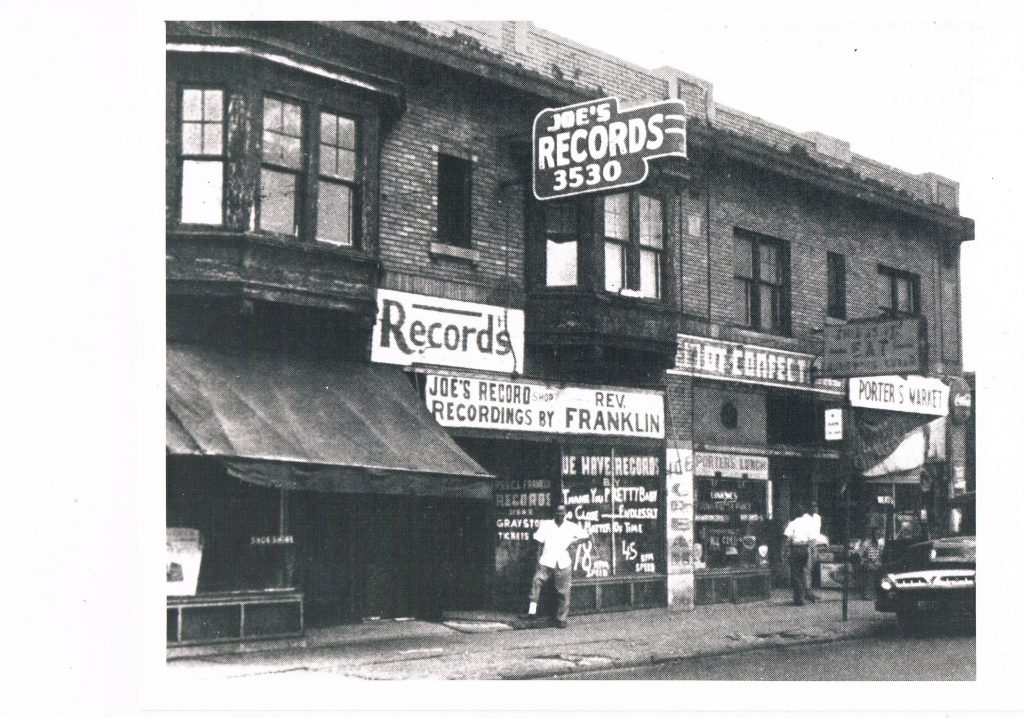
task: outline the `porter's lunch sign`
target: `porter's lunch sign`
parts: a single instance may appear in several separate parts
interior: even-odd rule
[[[664,401],[662,393],[610,388],[599,389],[554,386],[531,382],[465,377],[427,373],[423,397],[429,411],[441,426],[561,434],[582,434],[664,438]]]
[[[685,102],[669,100],[620,111],[618,98],[610,97],[542,111],[535,118],[533,126],[533,187],[537,200],[548,200],[640,184],[648,177],[648,160],[668,156],[687,157]]]

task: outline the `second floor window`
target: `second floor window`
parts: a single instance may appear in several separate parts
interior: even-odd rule
[[[546,285],[550,287],[563,286],[576,286],[578,279],[577,260],[579,235],[578,206],[573,203],[552,203],[544,206],[546,257]]]
[[[218,89],[186,88],[182,92],[181,129],[181,190],[180,219],[181,223],[219,225],[223,223],[224,141],[224,92]]]
[[[620,193],[605,196],[603,208],[605,273],[605,287],[607,291],[655,299],[661,298],[661,257],[664,247],[664,228],[662,203],[659,199],[641,194]]]
[[[471,247],[471,206],[472,164],[470,160],[440,153],[438,157],[438,241],[444,243],[467,248]]]
[[[846,319],[845,257],[839,253],[827,252],[827,317],[842,319]]]
[[[920,313],[919,284],[919,278],[917,274],[898,270],[880,265],[878,269],[877,282],[877,295],[879,309],[883,315],[896,316],[915,316]]]
[[[300,201],[304,167],[302,108],[296,104],[270,97],[264,97],[263,113],[262,158],[258,215],[258,225],[261,230],[293,235],[298,234]]]
[[[787,244],[780,240],[737,230],[734,235],[734,279],[736,318],[741,325],[765,332],[784,334],[789,333],[789,256]]]
[[[351,246],[354,242],[354,202],[356,187],[356,123],[351,119],[329,113],[322,112],[320,116],[320,142],[316,240],[339,245]]]

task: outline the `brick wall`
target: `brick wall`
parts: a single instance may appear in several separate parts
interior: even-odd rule
[[[877,317],[876,278],[879,263],[919,275],[922,312],[928,321],[928,338],[933,360],[944,358],[948,364],[959,366],[959,312],[956,304],[958,273],[953,269],[942,268],[942,285],[939,277],[941,260],[939,244],[925,226],[833,194],[817,191],[774,174],[735,163],[723,163],[713,181],[710,226],[711,231],[712,321],[730,324],[735,307],[733,292],[733,230],[737,227],[786,240],[790,246],[792,326],[793,336],[812,346],[816,333],[825,323],[827,288],[826,251],[833,251],[846,256],[847,318]],[[684,311],[699,315],[706,304],[698,291],[684,291]],[[688,270],[684,282],[707,288],[699,263],[691,262],[694,272]]]
[[[690,117],[709,121],[716,126],[756,140],[775,149],[787,152],[798,145],[824,163],[850,169],[862,178],[881,182],[920,201],[956,211],[958,204],[958,184],[952,180],[930,173],[915,175],[851,152],[849,143],[817,133],[799,133],[737,109],[714,103],[712,83],[671,67],[647,69],[542,29],[529,22],[505,21],[442,21],[419,23],[427,32],[449,38],[457,33],[479,44],[480,48],[512,65],[523,67],[548,77],[570,81],[580,86],[620,97],[626,105],[677,97],[686,101]],[[825,147],[842,146],[841,160]]]
[[[452,22],[425,22],[419,23],[430,32],[442,36],[449,37],[456,33],[472,38],[488,51],[500,55],[505,61],[556,79],[568,80],[582,87],[600,89],[606,94],[620,97],[626,105],[665,99],[667,95],[667,81],[649,70],[626,62],[621,59],[541,29],[528,22]]]
[[[457,79],[454,75],[439,73],[423,79],[410,78],[407,85],[408,110],[381,141],[381,184],[380,255],[386,269],[383,287],[473,301],[488,301],[496,290],[511,286],[513,294],[523,286],[524,193],[528,190],[515,173],[506,138],[531,126],[532,112],[518,104],[515,97],[501,92],[499,88]],[[439,242],[437,215],[437,160],[440,152],[472,160],[472,249],[479,254],[477,259],[450,257],[431,252],[431,243]]]

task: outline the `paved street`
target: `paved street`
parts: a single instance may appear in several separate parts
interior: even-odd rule
[[[893,627],[886,626],[874,635],[865,638],[822,644],[784,646],[727,655],[691,658],[651,666],[576,674],[565,678],[577,680],[860,680],[880,681],[903,680],[975,680],[975,637],[964,633],[903,638]]]

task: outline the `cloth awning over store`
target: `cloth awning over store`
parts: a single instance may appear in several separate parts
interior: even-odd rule
[[[926,465],[945,461],[946,417],[941,417],[868,409],[858,409],[853,412],[851,426],[851,451],[853,466],[867,483],[919,484]]]
[[[347,493],[392,494],[487,499],[493,494],[493,477],[462,451],[434,420],[399,367],[310,359],[286,355],[249,352],[230,353],[209,347],[173,345],[167,349],[167,453],[174,455],[199,455],[220,458],[232,477],[274,487]]]

